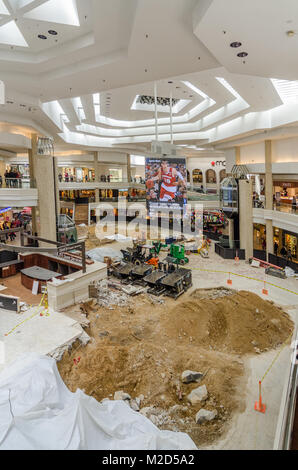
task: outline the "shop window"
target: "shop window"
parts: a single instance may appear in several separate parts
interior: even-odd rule
[[[225,170],[221,170],[219,175],[220,177],[220,182],[222,182],[226,177],[226,170],[224,169]]]
[[[216,176],[216,172],[214,170],[210,169],[208,170],[207,170],[206,174],[206,178],[207,184],[216,184],[217,180]]]
[[[193,182],[194,184],[203,183],[203,175],[202,170],[198,169],[194,169],[193,172]]]

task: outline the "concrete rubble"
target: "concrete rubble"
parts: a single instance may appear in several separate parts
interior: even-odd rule
[[[208,422],[212,421],[213,420],[217,417],[217,410],[211,411],[205,409],[201,409],[196,415],[196,422],[197,424],[201,424],[207,421]]]
[[[193,405],[206,401],[208,397],[208,393],[207,389],[205,385],[204,385],[192,390],[192,391],[187,397],[188,401]]]
[[[181,376],[181,379],[183,383],[188,384],[193,382],[197,382],[198,383],[203,379],[204,375],[203,373],[197,372],[187,370],[183,372]]]

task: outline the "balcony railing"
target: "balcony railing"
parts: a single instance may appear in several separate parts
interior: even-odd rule
[[[35,179],[25,178],[2,178],[2,183],[0,179],[0,189],[10,188],[15,189],[25,189],[36,188],[36,183]]]
[[[298,204],[294,206],[290,204],[278,203],[275,202],[273,205],[272,210],[285,213],[296,215],[298,215]],[[255,200],[254,202],[253,200],[253,207],[257,209],[266,209],[266,202],[264,201]]]
[[[99,178],[97,182],[97,180],[88,178],[89,179],[83,179],[75,177],[63,178],[59,177],[61,178],[58,178],[60,183],[113,183],[128,183],[145,184],[144,180],[140,178],[131,178],[130,182],[127,178],[107,177]]]

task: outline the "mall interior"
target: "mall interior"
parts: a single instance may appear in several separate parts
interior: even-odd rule
[[[298,68],[295,58],[298,46],[298,4],[294,1],[249,0],[5,0],[0,0],[0,419],[10,432],[0,433],[0,449],[173,450],[298,450],[297,366],[298,362]],[[64,385],[68,390],[50,412],[51,394]],[[26,423],[21,437],[16,423],[11,422],[11,406]],[[40,433],[30,412],[36,407],[40,396],[45,396],[39,407]],[[73,401],[85,418],[75,419]],[[76,433],[66,435],[71,421]],[[45,380],[50,370],[52,383]]]

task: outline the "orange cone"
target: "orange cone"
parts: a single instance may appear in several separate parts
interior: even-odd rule
[[[262,403],[261,386],[261,381],[259,381],[259,400],[255,402],[255,406],[254,407],[255,411],[261,412],[261,413],[265,414],[266,409],[266,405]]]

